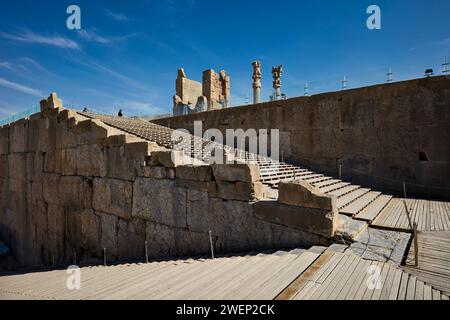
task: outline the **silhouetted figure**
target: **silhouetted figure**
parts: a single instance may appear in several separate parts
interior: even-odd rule
[[[85,107],[83,110],[83,112],[88,112],[88,109]]]
[[[122,110],[119,110],[118,115],[119,117],[123,117],[123,115]]]

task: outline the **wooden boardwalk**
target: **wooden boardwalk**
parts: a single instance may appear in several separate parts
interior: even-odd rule
[[[296,250],[289,252],[280,252],[273,254],[265,254],[219,258],[212,260],[203,259],[160,262],[145,264],[134,264],[105,267],[89,267],[81,269],[81,290],[67,290],[66,283],[69,276],[65,270],[33,273],[0,277],[0,299],[10,299],[20,297],[24,299],[164,299],[226,299],[230,300],[251,299],[272,300],[318,258],[321,254],[303,250]]]
[[[406,265],[402,269],[412,274],[422,281],[450,295],[450,232],[419,232],[418,237],[418,267],[414,267],[414,243],[411,247],[407,258]]]
[[[326,251],[306,272],[301,275],[276,298],[280,300],[442,300],[448,300],[448,297],[415,277],[405,272],[388,262],[378,262],[363,259],[349,252],[341,253]],[[374,270],[379,270],[379,278],[374,277]]]
[[[308,251],[302,250],[245,256],[225,257],[212,260],[208,259],[169,261],[144,264],[133,264],[104,267],[87,267],[81,269],[81,290],[70,290],[65,286],[69,276],[65,270],[60,270],[13,275],[0,277],[0,300],[7,299],[113,299],[151,299],[212,300],[223,299],[227,300],[318,299],[371,299],[375,300],[384,299],[402,300],[407,299],[449,299],[444,294],[389,263],[376,262],[363,259],[350,252],[336,253],[327,249],[323,254],[312,249]],[[368,285],[370,276],[368,272],[370,266],[380,267],[381,289],[371,289]]]
[[[407,205],[409,209],[411,216],[413,222],[417,222],[419,231],[450,231],[450,202],[442,202],[411,199],[406,199]],[[403,202],[403,199],[392,199],[371,224],[371,226],[394,230],[403,231],[411,230],[408,221]]]

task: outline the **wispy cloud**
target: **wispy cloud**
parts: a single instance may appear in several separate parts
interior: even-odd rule
[[[443,39],[440,41],[440,44],[445,45],[450,45],[450,37]]]
[[[1,78],[0,79],[0,86],[1,86],[20,92],[32,95],[38,97],[43,97],[44,95],[42,92],[36,89],[31,88],[27,86],[20,84]]]
[[[58,47],[62,48],[75,49],[79,50],[80,48],[78,43],[70,39],[57,35],[52,36],[42,35],[33,32],[29,30],[24,30],[17,33],[11,33],[1,32],[0,35],[5,38],[11,40],[22,42],[49,45]]]
[[[82,29],[84,30],[79,30],[78,33],[83,39],[87,41],[94,42],[106,45],[110,45],[117,42],[122,41],[137,35],[139,33],[134,33],[122,36],[107,36],[101,35],[98,31],[94,29],[86,30]]]
[[[13,71],[14,70],[13,65],[9,62],[0,62],[0,67],[3,68]]]
[[[105,14],[110,18],[117,21],[124,22],[131,21],[135,20],[122,13],[118,12],[115,12],[109,9],[104,9]]]

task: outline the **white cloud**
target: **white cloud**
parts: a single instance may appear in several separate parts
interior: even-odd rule
[[[16,34],[10,33],[1,32],[0,35],[5,38],[11,40],[23,42],[49,45],[64,48],[75,49],[79,50],[80,48],[77,42],[73,41],[73,40],[56,35],[54,36],[48,36],[37,34],[29,30],[24,30]]]
[[[14,70],[12,64],[9,62],[0,62],[0,67],[3,68],[8,69],[12,71]]]
[[[84,40],[98,43],[106,45],[109,45],[119,41],[125,40],[138,34],[136,33],[130,34],[122,36],[105,36],[101,35],[95,30],[79,30],[78,33]]]
[[[20,84],[1,78],[0,79],[0,86],[2,86],[13,90],[32,95],[38,97],[42,97],[45,95],[40,91]]]
[[[108,9],[104,9],[105,14],[112,19],[117,21],[124,22],[128,21],[132,21],[134,20],[123,13],[117,12],[113,12],[113,11]]]

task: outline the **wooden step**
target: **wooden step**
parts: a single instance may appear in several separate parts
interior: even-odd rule
[[[379,196],[381,195],[381,192],[376,192],[372,191],[367,193],[355,201],[346,206],[342,209],[341,208],[340,213],[346,214],[352,216],[356,215],[360,212],[365,208]]]
[[[378,215],[386,206],[391,200],[392,200],[393,196],[385,195],[380,195],[380,196],[363,210],[357,214],[354,218],[360,220],[368,221],[370,222],[374,220]]]
[[[339,189],[346,187],[350,185],[350,183],[342,182],[334,184],[324,187],[319,187],[320,191],[324,193],[326,193],[338,190]]]
[[[354,185],[349,185],[349,186],[336,190],[329,192],[328,193],[328,194],[337,196],[338,198],[343,196],[360,188],[360,186]]]
[[[337,206],[339,210],[344,207],[363,196],[364,195],[370,191],[370,189],[360,188],[361,189],[356,189],[356,190],[342,197],[337,200]]]

